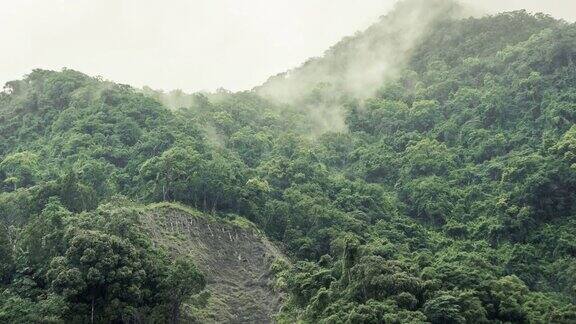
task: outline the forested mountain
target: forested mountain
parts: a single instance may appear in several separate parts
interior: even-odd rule
[[[175,253],[166,242],[192,242],[172,232],[170,239],[148,232],[164,222],[149,212],[151,203],[178,203],[225,223],[236,222],[260,231],[290,259],[271,261],[276,297],[283,296],[283,304],[275,318],[277,322],[330,323],[576,323],[576,26],[545,15],[519,11],[472,19],[452,1],[407,1],[366,31],[344,40],[318,58],[251,91],[186,94],[134,89],[70,70],[55,71],[35,70],[22,80],[6,83],[0,102],[0,322],[15,323],[106,322],[153,323],[202,321],[209,295],[201,265],[209,264],[192,253]],[[260,299],[243,296],[246,310]],[[403,31],[412,33],[399,39],[394,36]],[[212,258],[221,258],[215,246]],[[405,28],[421,22],[425,27]],[[239,267],[255,266],[241,261]]]

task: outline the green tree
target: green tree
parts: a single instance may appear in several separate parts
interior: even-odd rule
[[[205,288],[206,282],[204,276],[197,268],[191,259],[186,257],[182,258],[178,258],[172,263],[164,280],[162,283],[165,293],[165,297],[169,302],[169,323],[179,323],[181,315],[181,307],[182,303],[186,302],[190,297],[199,293]]]
[[[0,260],[3,260],[0,263],[0,284],[4,283],[9,282],[13,271],[14,264],[13,251],[13,247],[8,234],[8,230],[4,226],[0,226]]]
[[[425,176],[430,176],[434,175],[439,176],[444,176],[455,167],[455,155],[448,149],[446,145],[435,140],[428,139],[424,139],[407,147],[404,156],[404,164],[402,168],[402,174],[406,177],[413,178]]]
[[[60,191],[59,195],[63,204],[70,210],[74,212],[78,212],[96,209],[98,203],[96,194],[93,188],[85,185],[81,183],[76,172],[74,171],[69,171],[59,180]]]
[[[126,316],[133,316],[132,307],[139,304],[142,297],[142,289],[145,273],[137,253],[132,245],[117,237],[95,231],[77,230],[68,240],[68,247],[64,255],[56,257],[50,262],[50,269],[47,275],[55,292],[65,297],[72,305],[72,309],[80,314],[84,313],[82,319],[91,322],[101,322],[114,321]]]
[[[198,173],[202,164],[201,156],[192,148],[185,148],[176,146],[164,152],[161,156],[152,158],[144,163],[140,169],[140,175],[145,182],[145,186],[155,200],[162,200],[166,201],[177,200],[185,201],[190,198],[189,195],[197,199],[198,193],[192,191],[191,189],[198,185],[199,177]]]
[[[39,164],[37,155],[26,150],[25,152],[15,153],[5,157],[1,163],[0,161],[0,176],[3,174],[2,178],[5,185],[15,190],[21,187],[27,187],[33,185],[36,181],[39,175]]]
[[[461,314],[461,307],[459,303],[458,299],[450,294],[442,294],[426,302],[424,306],[424,311],[429,321],[436,324],[444,323],[457,324],[462,323],[466,323],[466,319]]]

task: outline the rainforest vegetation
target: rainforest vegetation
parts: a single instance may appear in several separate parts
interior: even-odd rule
[[[397,63],[395,74],[382,80],[371,94],[361,97],[333,82],[306,83],[293,101],[274,100],[265,90],[268,84],[304,74],[307,67],[321,65],[335,77],[353,60],[357,42],[393,42],[395,36],[383,33],[387,20],[342,42],[287,76],[280,76],[252,91],[185,94],[178,91],[165,93],[146,88],[142,90],[65,69],[61,71],[35,70],[21,80],[8,82],[0,96],[0,323],[158,323],[182,321],[181,304],[202,292],[206,280],[189,257],[174,258],[150,239],[139,226],[140,204],[173,201],[224,219],[237,214],[253,223],[288,256],[290,262],[275,264],[276,288],[285,294],[284,306],[277,317],[278,322],[329,323],[576,323],[576,26],[544,15],[520,11],[479,18],[455,18],[448,15],[434,22]],[[326,114],[342,118],[338,127],[324,123]]]

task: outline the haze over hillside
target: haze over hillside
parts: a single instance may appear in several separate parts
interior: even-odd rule
[[[289,2],[256,0],[239,1],[229,0],[173,0],[167,3],[129,0],[118,1],[114,0],[91,1],[87,0],[24,0],[20,1],[2,1],[0,5],[0,40],[4,49],[0,54],[0,84],[20,78],[35,68],[55,69],[72,68],[118,82],[140,87],[146,85],[163,90],[182,89],[188,92],[211,90],[222,87],[232,90],[247,90],[262,83],[270,76],[296,67],[311,57],[320,56],[324,51],[344,37],[366,28],[392,9],[397,0],[366,0],[358,1],[336,0],[298,0]],[[576,18],[576,8],[573,0],[506,0],[472,1],[467,2],[492,13],[525,8],[533,12],[541,11],[572,21]]]
[[[551,16],[519,10],[484,16],[453,0],[404,0],[364,30],[334,43],[324,54],[271,77],[251,91],[166,92],[120,84],[73,69],[52,70],[34,69],[22,78],[7,82],[0,96],[0,323],[261,323],[549,323],[576,323],[576,29],[576,25]],[[116,10],[109,20],[132,22]]]

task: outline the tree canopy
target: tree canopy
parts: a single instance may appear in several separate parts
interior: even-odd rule
[[[419,40],[395,77],[384,81],[368,99],[342,95],[338,87],[303,79],[297,103],[279,103],[256,92],[164,93],[112,83],[68,69],[58,72],[36,69],[22,80],[9,82],[0,99],[0,322],[177,322],[182,318],[181,305],[204,288],[207,280],[190,259],[175,259],[159,247],[139,227],[140,204],[173,200],[224,219],[237,214],[251,221],[290,257],[291,263],[274,266],[276,288],[286,292],[285,306],[277,317],[278,322],[335,323],[513,323],[576,322],[576,62],[576,27],[548,16],[520,11],[479,18],[442,19]],[[333,74],[351,58],[348,44],[378,41],[379,27],[345,40],[327,53]],[[329,106],[340,128],[319,131],[318,116],[322,117]],[[320,57],[306,66],[323,64]],[[161,102],[178,103],[171,109]],[[382,33],[382,42],[393,36]]]

